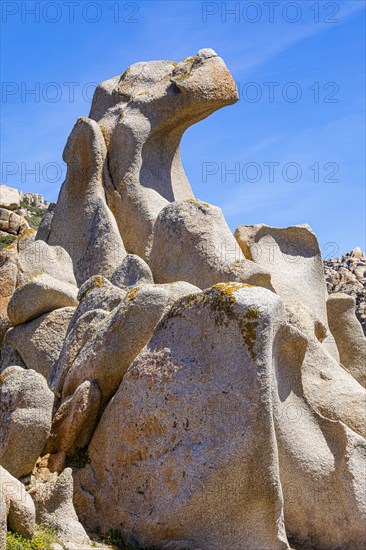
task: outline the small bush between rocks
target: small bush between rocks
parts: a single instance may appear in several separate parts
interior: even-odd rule
[[[86,465],[90,463],[90,459],[88,453],[88,449],[89,448],[85,447],[84,448],[80,448],[78,449],[74,452],[66,456],[66,466],[75,469],[81,469],[85,467]]]
[[[43,209],[39,207],[33,206],[28,205],[26,202],[22,201],[20,203],[20,208],[24,208],[28,211],[28,215],[25,218],[28,222],[31,228],[36,229],[39,227],[41,220],[44,215],[46,211]]]
[[[38,525],[36,528],[35,534],[32,540],[26,539],[16,534],[9,531],[7,532],[6,545],[6,550],[52,550],[52,544],[56,543],[60,543],[54,530],[48,526],[42,525]]]
[[[10,245],[15,241],[17,237],[9,234],[10,235],[1,235],[0,238],[0,250]]]
[[[136,543],[132,543],[126,542],[122,534],[117,530],[112,529],[104,533],[99,532],[95,534],[98,540],[105,544],[109,545],[113,548],[117,550],[142,550],[142,547]],[[151,547],[144,547],[144,550],[156,550],[155,548]]]

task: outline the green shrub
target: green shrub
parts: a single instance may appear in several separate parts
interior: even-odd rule
[[[9,531],[7,532],[6,545],[6,550],[51,550],[51,544],[59,542],[59,541],[55,532],[52,528],[44,525],[37,525],[34,536],[32,540],[26,539],[20,536]]]
[[[126,542],[121,532],[117,530],[111,529],[104,533],[99,530],[93,533],[91,537],[95,541],[91,544],[94,546],[98,546],[98,543],[102,543],[108,545],[111,549],[120,550],[156,550],[155,548],[149,547],[142,547],[136,543],[132,542]]]
[[[75,469],[83,469],[86,465],[90,463],[90,458],[88,454],[88,446],[81,448],[66,456],[66,466]]]
[[[17,237],[9,234],[10,235],[0,235],[0,250],[5,248],[10,245],[15,241]]]
[[[39,229],[38,228],[43,217],[46,211],[46,210],[43,209],[38,207],[28,205],[26,202],[22,201],[20,203],[20,208],[23,208],[27,210],[29,214],[26,216],[26,220],[27,220],[31,228],[35,229]]]

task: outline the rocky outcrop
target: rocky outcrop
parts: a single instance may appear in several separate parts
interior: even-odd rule
[[[353,251],[345,254],[338,258],[330,259],[324,261],[324,268],[327,287],[329,293],[340,292],[347,294],[355,298],[356,302],[356,315],[362,326],[364,333],[366,337],[366,256],[358,246]]]
[[[0,185],[0,209],[15,210],[19,207],[21,199],[21,193],[17,189],[9,187],[5,185]]]
[[[124,533],[141,544],[163,547],[167,540],[176,548],[288,548],[283,523],[283,511],[273,421],[271,417],[271,336],[270,327],[281,308],[281,302],[275,294],[260,288],[251,289],[239,284],[220,284],[208,291],[184,298],[176,303],[160,324],[153,338],[130,367],[118,392],[107,408],[89,447],[90,464],[77,475],[78,488],[76,498],[79,513],[88,525],[100,526],[100,510],[105,509],[103,523],[106,528],[113,528],[122,521]],[[114,505],[106,507],[107,499]],[[120,471],[117,481],[116,468]],[[264,505],[255,505],[256,500]]]
[[[46,209],[48,208],[49,204],[49,202],[45,200],[44,196],[41,194],[30,192],[26,193],[22,195],[23,202],[27,205],[39,208]]]
[[[300,302],[307,306],[319,320],[325,324],[327,323],[326,299],[327,299],[326,286],[324,280],[322,259],[318,243],[315,235],[309,226],[302,225],[285,228],[276,228],[260,224],[249,226],[242,225],[237,228],[235,236],[246,258],[250,259],[270,272],[272,284],[275,290],[281,297],[286,305],[291,305]]]
[[[196,56],[187,58],[178,63],[170,61],[158,61],[138,63],[131,66],[122,74],[102,83],[96,88],[89,117],[98,123],[103,133],[109,152],[109,167],[111,179],[106,186],[108,203],[116,218],[127,251],[146,259],[152,243],[154,223],[160,211],[172,201],[193,198],[193,193],[181,163],[179,149],[182,136],[186,129],[218,109],[236,102],[239,97],[234,81],[223,60],[211,49],[199,50]]]
[[[10,210],[4,208],[0,208],[0,231],[7,233],[11,235],[17,235],[29,227],[28,223],[25,218]]]
[[[10,299],[16,288],[21,286],[31,278],[43,274],[48,274],[54,278],[72,285],[76,285],[71,259],[65,250],[60,247],[52,247],[41,241],[34,241],[36,233],[33,229],[25,229],[13,244],[0,252],[0,274],[1,278],[0,293],[0,350],[6,330],[11,326],[7,311]],[[33,304],[28,302],[27,307],[32,317],[36,317],[40,315],[38,305],[32,313]]]
[[[154,545],[163,548],[168,540],[173,548],[289,548],[288,537],[296,542],[295,547],[304,548],[310,539],[316,548],[354,547],[361,550],[365,534],[364,517],[359,490],[364,478],[361,454],[366,449],[365,440],[340,423],[324,418],[308,398],[303,364],[308,342],[303,334],[287,323],[281,299],[267,290],[234,283],[219,284],[204,292],[178,300],[161,321],[153,337],[128,370],[121,386],[104,413],[89,447],[90,464],[76,474],[76,502],[79,515],[89,526],[115,528],[120,524],[125,535],[143,545]],[[305,468],[307,449],[311,449],[311,457]],[[349,454],[348,462],[343,461],[347,447]],[[320,485],[322,492],[319,496],[314,492]],[[339,494],[332,493],[334,486],[339,487]]]
[[[48,387],[44,377],[32,370],[25,370],[15,365],[4,370],[0,376],[0,462],[14,477],[19,478],[30,474],[37,460],[44,448],[50,433],[54,395]]]
[[[52,382],[57,392],[62,393],[62,403],[54,419],[49,451],[56,452],[68,449],[70,451],[88,444],[95,427],[95,420],[118,388],[128,367],[153,334],[154,329],[164,313],[175,300],[182,296],[198,292],[197,288],[187,283],[174,283],[165,285],[144,285],[132,288],[125,296],[120,305],[116,307],[111,316],[101,317],[88,339],[83,338],[83,331],[78,330],[72,331],[77,343],[67,338],[66,345],[72,354],[61,352],[61,360],[57,366],[58,371],[52,378]],[[73,431],[83,436],[79,437],[64,435],[70,432],[70,418],[74,419]],[[83,394],[91,392],[95,394],[93,398]],[[92,381],[92,385],[85,386],[85,381]],[[73,352],[77,348],[77,353]]]
[[[27,485],[35,504],[37,522],[52,526],[68,550],[84,550],[91,545],[84,528],[112,532],[127,542],[163,549],[324,550],[364,550],[366,535],[365,469],[366,461],[364,338],[354,311],[354,299],[335,292],[327,295],[319,243],[307,224],[278,229],[264,225],[241,225],[233,236],[220,209],[194,198],[179,158],[179,143],[186,128],[238,98],[235,83],[222,59],[213,50],[205,49],[180,62],[160,61],[133,64],[126,72],[97,86],[89,118],[79,118],[63,152],[69,169],[56,207],[48,210],[36,237],[28,228],[18,236],[1,236],[3,245],[15,240],[0,253],[0,330],[5,334],[0,366],[0,464]],[[363,254],[358,248],[325,268],[329,291],[364,285]],[[0,491],[0,526],[10,525],[31,536],[35,514],[11,519],[9,503]],[[24,203],[14,213],[39,215],[44,209]]]

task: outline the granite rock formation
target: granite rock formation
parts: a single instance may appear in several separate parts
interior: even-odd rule
[[[341,294],[327,295],[321,255],[315,234],[307,224],[278,229],[264,225],[242,225],[232,234],[220,209],[195,198],[180,161],[179,144],[185,129],[222,107],[233,104],[238,98],[235,83],[223,60],[210,48],[180,62],[160,61],[138,63],[96,87],[89,118],[78,118],[63,152],[69,169],[56,206],[50,207],[37,234],[26,229],[0,257],[0,329],[5,333],[0,362],[0,523],[3,544],[5,526],[31,538],[36,521],[53,527],[67,550],[91,549],[90,535],[95,531],[118,531],[125,541],[162,549],[319,550],[364,550],[366,537],[365,337],[354,311],[356,301]],[[17,491],[27,484],[27,497],[22,506],[1,485],[2,479],[13,479]],[[364,279],[362,252],[355,250],[350,259],[355,278]]]

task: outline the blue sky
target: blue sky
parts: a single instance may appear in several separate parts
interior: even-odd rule
[[[365,84],[365,4],[364,0],[275,2],[125,1],[16,2],[2,0],[2,120],[1,135],[2,183],[29,191],[42,192],[49,201],[56,199],[65,174],[61,152],[77,117],[88,115],[92,93],[97,83],[122,72],[133,62],[157,59],[177,60],[193,55],[203,47],[212,47],[224,58],[238,85],[241,97],[236,105],[223,109],[188,130],[182,140],[182,161],[196,196],[222,208],[232,230],[240,224],[264,223],[279,226],[308,222],[316,231],[324,256],[338,255],[358,245],[365,249],[365,122],[364,104]]]

